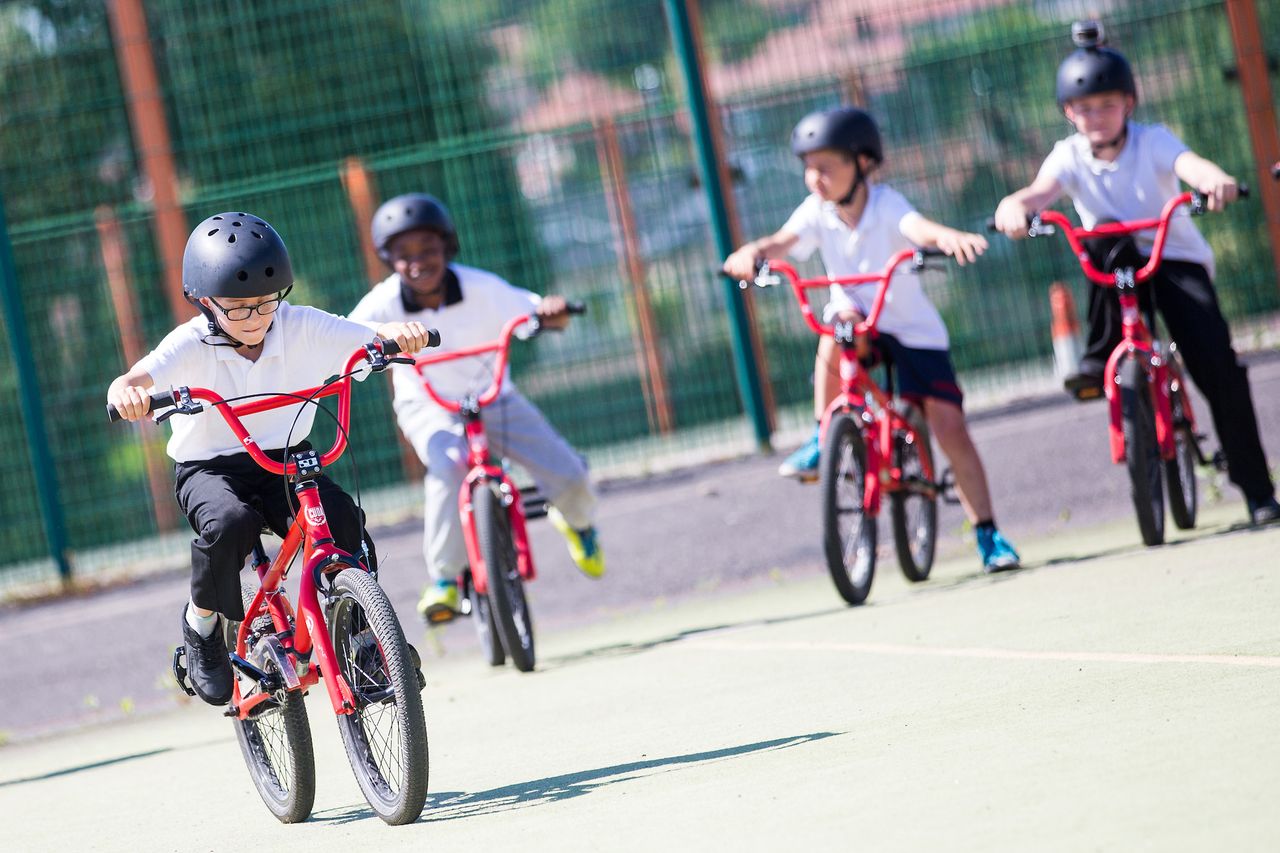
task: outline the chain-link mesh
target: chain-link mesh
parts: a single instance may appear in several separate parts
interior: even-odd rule
[[[497,271],[518,285],[586,301],[590,310],[564,333],[513,352],[517,382],[571,441],[605,464],[693,446],[711,454],[752,446],[737,389],[707,199],[694,160],[689,114],[661,0],[370,0],[362,3],[151,0],[145,14],[187,224],[226,208],[247,209],[273,222],[290,247],[299,284],[290,300],[345,313],[370,285],[343,163],[357,156],[371,175],[377,200],[405,191],[431,191],[449,203],[460,230],[462,262]],[[1222,0],[1027,3],[992,0],[700,0],[708,89],[718,105],[741,238],[771,233],[805,196],[799,168],[785,146],[792,125],[810,110],[857,102],[882,124],[887,157],[881,174],[931,219],[980,232],[1001,196],[1029,181],[1054,142],[1069,131],[1053,100],[1054,70],[1069,49],[1069,21],[1098,11],[1139,74],[1139,120],[1164,122],[1196,150],[1247,180],[1255,171]],[[47,429],[73,551],[137,540],[186,525],[172,506],[161,430],[107,426],[101,406],[106,385],[127,367],[125,338],[135,329],[146,350],[174,326],[140,145],[131,125],[105,6],[98,0],[0,2],[0,176],[23,301],[25,322],[33,341]],[[1049,241],[1016,245],[996,237],[982,263],[929,277],[925,288],[944,314],[962,381],[965,369],[1043,361],[1051,353],[1046,285],[1056,279],[1084,288],[1065,248]],[[1217,253],[1221,301],[1232,319],[1276,310],[1277,290],[1263,216],[1252,202],[1199,221]],[[0,495],[0,563],[29,574],[46,553],[8,348],[0,356],[0,438],[11,453]],[[783,293],[765,292],[754,299],[774,400],[786,411],[808,411],[814,342]],[[408,474],[389,414],[386,382],[359,386],[354,428],[364,489],[404,482]],[[1259,3],[1265,43],[1280,54],[1280,8]],[[103,218],[118,222],[120,240],[104,237]]]

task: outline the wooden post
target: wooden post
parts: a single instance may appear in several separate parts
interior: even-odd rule
[[[370,227],[376,207],[376,194],[372,175],[359,157],[351,156],[344,161],[341,177],[355,219],[366,276],[371,285],[379,282],[387,276],[388,272],[373,243]]]
[[[195,316],[195,308],[183,297],[182,278],[182,258],[188,234],[185,216],[178,197],[178,184],[168,129],[144,12],[141,0],[107,0],[117,65],[125,93],[136,155],[151,188],[155,238],[162,263],[166,295],[175,322]]]
[[[616,236],[620,236],[618,260],[621,277],[630,284],[638,322],[638,360],[650,429],[662,433],[670,433],[674,427],[674,419],[665,370],[658,344],[658,332],[647,290],[643,263],[625,168],[618,144],[616,127],[611,118],[606,117],[595,123],[597,152],[611,222]]]
[[[104,205],[96,209],[95,218],[103,266],[107,279],[125,362],[131,366],[148,352],[140,328],[128,266],[128,253],[118,220],[110,207]],[[139,425],[153,512],[158,531],[167,531],[176,528],[178,520],[172,495],[171,481],[161,444],[162,435],[152,422],[144,419]]]
[[[1240,82],[1255,161],[1255,188],[1261,198],[1266,217],[1274,269],[1280,281],[1280,184],[1273,180],[1270,172],[1272,164],[1280,159],[1280,146],[1264,47],[1254,0],[1226,0],[1225,5],[1237,58],[1238,78]]]

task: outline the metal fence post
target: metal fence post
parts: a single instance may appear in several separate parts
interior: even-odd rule
[[[734,250],[731,226],[727,210],[716,142],[710,123],[704,77],[687,0],[664,0],[676,55],[680,65],[688,99],[694,140],[704,187],[710,208],[712,229],[718,255],[723,258]],[[734,282],[722,277],[729,317],[737,382],[746,412],[751,419],[759,449],[771,450],[769,419],[752,345],[753,333],[742,294]]]
[[[38,494],[38,500],[50,555],[55,562],[64,585],[71,579],[71,565],[67,549],[65,524],[57,479],[45,430],[45,420],[42,402],[37,386],[37,377],[18,284],[3,202],[0,197],[0,308],[8,319],[8,335],[19,391],[19,397],[27,443]]]

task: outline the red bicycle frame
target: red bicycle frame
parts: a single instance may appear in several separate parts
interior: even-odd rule
[[[463,415],[469,470],[459,491],[458,502],[472,579],[476,592],[481,595],[488,594],[488,572],[480,550],[472,512],[471,494],[476,485],[491,481],[497,483],[509,514],[519,574],[526,581],[532,581],[536,574],[519,490],[500,465],[493,461],[480,410],[492,403],[500,394],[506,372],[511,339],[515,331],[533,319],[533,315],[526,314],[511,319],[505,324],[496,340],[466,348],[416,356],[415,365],[428,395],[439,405],[451,412]],[[430,383],[424,369],[432,365],[496,352],[493,380],[484,392],[458,400],[442,397]]]
[[[357,702],[341,671],[328,633],[316,589],[321,573],[352,567],[365,568],[355,557],[335,546],[315,480],[301,479],[294,488],[300,507],[276,557],[269,565],[261,554],[254,567],[261,583],[237,632],[235,654],[243,661],[251,622],[263,611],[269,614],[285,650],[300,659],[302,673],[286,666],[280,674],[288,690],[305,689],[323,678],[335,714],[351,714]],[[232,406],[213,390],[201,388],[179,388],[172,393],[176,404],[189,404],[194,399],[212,404],[255,462],[270,473],[298,477],[299,467],[294,461],[277,462],[267,456],[244,426],[241,417],[300,403],[298,398],[317,399],[337,395],[339,428],[331,449],[318,456],[319,466],[300,473],[306,479],[333,463],[346,449],[350,419],[351,373],[358,362],[372,355],[365,347],[351,354],[342,372],[343,378],[334,383]],[[300,581],[299,602],[302,618],[298,620],[282,587],[293,559],[301,548],[305,571]],[[242,701],[239,679],[234,679],[230,713],[245,720],[257,705],[272,697],[265,690]],[[308,665],[313,651],[318,659],[318,667]]]
[[[911,260],[918,267],[924,264],[921,250],[904,249],[894,254],[880,272],[845,276],[802,279],[791,264],[778,260],[768,261],[760,275],[765,278],[771,272],[779,273],[787,279],[807,325],[815,334],[831,336],[842,342],[839,370],[842,391],[823,413],[819,429],[824,443],[830,421],[836,413],[856,413],[869,440],[865,442],[867,458],[864,491],[864,507],[871,516],[878,515],[883,493],[905,490],[901,469],[891,467],[894,431],[901,430],[915,433],[910,424],[893,406],[890,396],[874,382],[850,344],[859,336],[876,337],[878,323],[894,274],[903,263]],[[808,290],[840,285],[853,285],[879,283],[870,312],[865,319],[850,330],[839,331],[835,325],[822,323],[815,315],[806,294]],[[929,454],[921,454],[922,477],[932,484],[936,481]]]
[[[1160,266],[1170,220],[1179,206],[1196,201],[1196,194],[1185,191],[1166,202],[1159,218],[1102,224],[1090,229],[1074,226],[1063,213],[1053,210],[1042,211],[1035,219],[1040,223],[1048,223],[1062,230],[1088,279],[1100,287],[1116,287],[1121,309],[1123,338],[1108,358],[1104,373],[1104,390],[1109,406],[1109,427],[1111,455],[1114,463],[1124,462],[1126,452],[1122,423],[1121,398],[1116,389],[1116,372],[1122,358],[1141,355],[1140,361],[1149,377],[1153,396],[1157,443],[1163,460],[1173,460],[1176,450],[1171,397],[1176,394],[1182,397],[1184,415],[1192,432],[1196,432],[1194,416],[1181,374],[1156,347],[1154,337],[1142,316],[1136,286],[1150,279]],[[1081,241],[1089,238],[1122,236],[1155,228],[1156,232],[1150,257],[1138,270],[1121,269],[1109,274],[1097,269]]]

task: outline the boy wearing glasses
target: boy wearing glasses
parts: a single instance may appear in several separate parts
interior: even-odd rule
[[[202,314],[172,330],[156,348],[110,385],[106,398],[126,420],[136,420],[148,413],[151,389],[187,386],[210,388],[229,400],[248,395],[268,395],[316,386],[341,370],[352,351],[378,337],[395,341],[406,354],[425,346],[428,330],[418,322],[367,325],[283,301],[294,283],[286,245],[270,225],[249,213],[223,213],[205,220],[190,234],[183,260],[184,295]],[[231,700],[232,673],[218,615],[236,622],[244,617],[238,576],[264,525],[283,537],[297,508],[279,476],[265,471],[248,455],[222,418],[216,416],[174,417],[167,452],[175,461],[176,498],[194,530],[190,603],[184,604],[181,623],[191,684],[204,701],[219,706]],[[242,419],[265,454],[277,460],[306,447],[315,409],[308,404],[249,415]],[[376,561],[360,509],[336,483],[321,475],[318,485],[337,547],[359,556],[368,542],[368,562]]]

